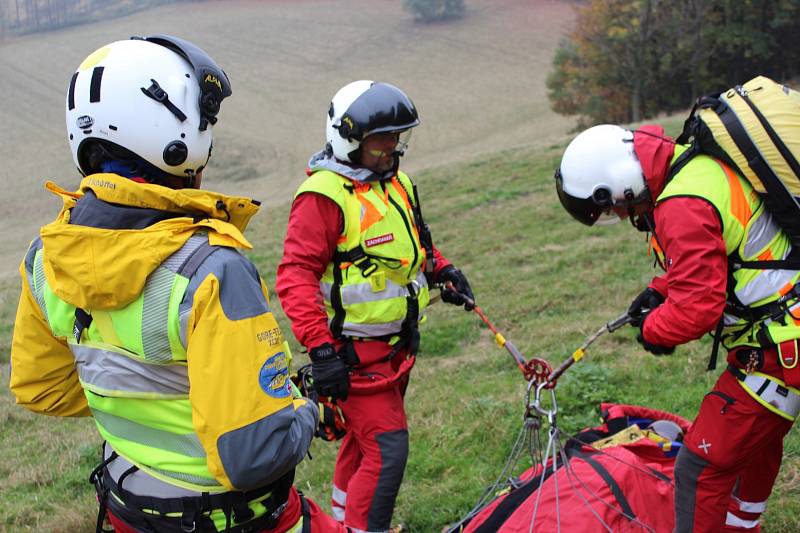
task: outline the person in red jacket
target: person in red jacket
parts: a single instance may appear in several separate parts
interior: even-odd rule
[[[346,85],[335,94],[328,111],[326,148],[312,157],[307,168],[308,179],[300,186],[291,209],[282,258],[278,268],[276,289],[297,340],[308,349],[317,394],[335,399],[348,426],[337,457],[332,490],[333,516],[356,532],[388,532],[408,453],[408,435],[403,396],[419,342],[418,323],[429,300],[429,287],[444,284],[442,300],[472,310],[474,300],[467,278],[437,251],[422,219],[416,188],[408,176],[399,171],[399,159],[406,147],[411,129],[420,123],[415,106],[404,92],[391,84],[362,80]]]
[[[728,350],[728,368],[702,403],[677,459],[675,500],[676,532],[760,531],[759,522],[781,464],[783,438],[800,411],[800,376],[783,367],[779,355],[796,357],[800,327],[786,311],[796,305],[796,297],[781,308],[779,299],[797,285],[800,272],[749,266],[745,262],[787,258],[792,249],[788,238],[762,207],[762,201],[746,180],[724,164],[705,155],[688,156],[687,149],[665,136],[662,127],[650,125],[631,132],[618,126],[602,125],[585,130],[570,143],[556,172],[556,186],[561,203],[574,218],[587,225],[628,218],[638,230],[652,233],[651,243],[665,274],[655,278],[634,301],[629,310],[642,347],[656,355],[670,355],[676,347],[712,331]]]

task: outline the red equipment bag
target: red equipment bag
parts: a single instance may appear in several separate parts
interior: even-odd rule
[[[552,532],[637,532],[642,531],[671,533],[674,527],[673,504],[673,479],[674,461],[690,422],[679,416],[649,408],[616,404],[601,404],[604,424],[575,435],[565,443],[554,473],[551,459],[544,470],[541,464],[534,465],[519,476],[510,489],[504,491],[451,531],[481,533],[501,531],[505,533]],[[566,457],[566,468],[561,457]]]

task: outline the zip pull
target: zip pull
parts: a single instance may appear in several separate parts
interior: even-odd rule
[[[91,325],[93,318],[88,312],[80,308],[76,307],[75,312],[75,321],[73,327],[73,333],[76,343],[80,344],[83,331]]]

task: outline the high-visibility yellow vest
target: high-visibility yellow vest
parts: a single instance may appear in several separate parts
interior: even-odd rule
[[[728,257],[736,262],[781,260],[786,258],[791,250],[790,240],[765,209],[763,202],[747,180],[725,165],[705,154],[694,157],[671,179],[657,199],[657,203],[673,197],[698,197],[710,202],[720,216],[723,231],[722,235]],[[775,269],[740,268],[729,273],[728,293],[722,338],[728,350],[740,346],[760,346],[758,332],[763,329],[762,337],[774,344],[800,337],[800,321],[787,313],[776,319],[760,316],[754,320],[748,319],[733,309],[755,310],[774,302],[793,288],[800,278],[800,271]],[[677,144],[672,164],[686,148]],[[800,317],[800,304],[790,304],[795,316]],[[654,248],[663,264],[663,254],[654,238]]]
[[[426,259],[426,252],[420,241],[413,211],[417,199],[413,197],[413,185],[409,177],[400,172],[393,179],[371,182],[357,182],[327,170],[321,170],[312,174],[298,189],[296,196],[308,192],[322,194],[335,202],[343,212],[344,224],[333,260],[328,265],[320,281],[320,285],[331,331],[335,337],[352,337],[367,338],[391,336],[400,333],[403,325],[412,308],[418,305],[419,313],[429,302],[428,284],[421,268]]]
[[[34,251],[32,271],[28,281],[55,337],[65,337],[75,358],[78,374],[99,432],[118,453],[154,477],[194,491],[221,492],[226,490],[208,470],[205,452],[193,428],[184,342],[178,309],[193,273],[185,270],[198,263],[186,261],[187,257],[211,248],[205,234],[189,238],[186,244],[151,274],[138,298],[122,308],[110,310],[91,310],[91,322],[84,327],[76,317],[76,307],[58,298],[49,286],[43,270],[43,248]]]

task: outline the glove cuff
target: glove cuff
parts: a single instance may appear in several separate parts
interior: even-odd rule
[[[313,348],[309,352],[309,356],[312,362],[326,361],[337,357],[337,353],[334,346],[330,343],[325,343]]]
[[[439,283],[445,281],[445,277],[449,274],[453,272],[457,272],[458,270],[453,264],[449,264],[441,269],[436,276],[436,282]]]

